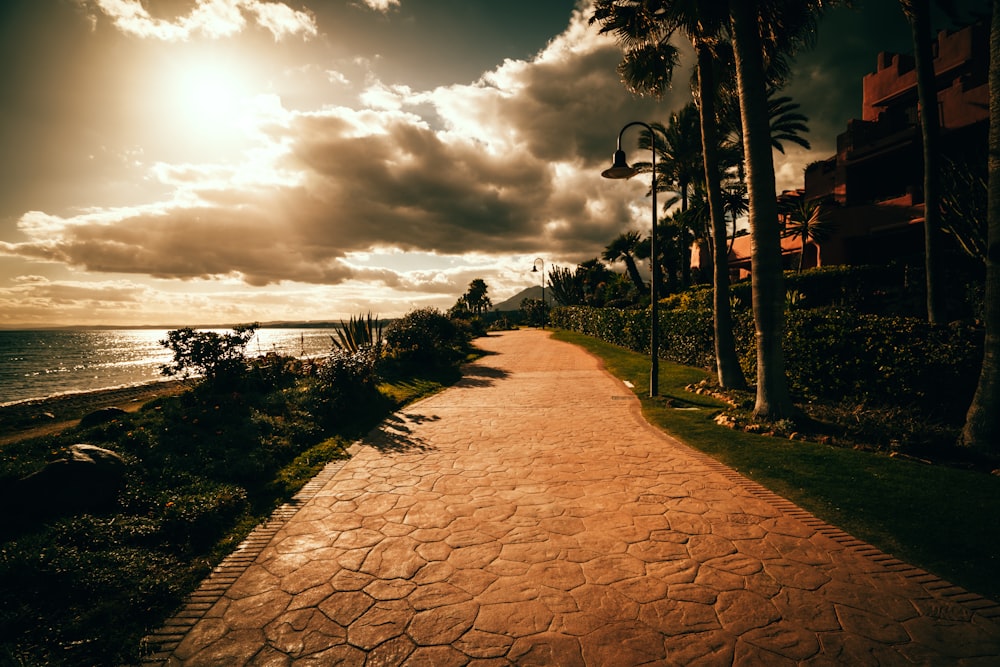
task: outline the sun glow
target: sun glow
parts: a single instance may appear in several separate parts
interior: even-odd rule
[[[253,100],[253,92],[246,71],[233,61],[206,58],[186,59],[173,63],[161,93],[166,106],[170,111],[168,122],[172,125],[175,131],[195,142],[211,142],[234,139],[242,130],[244,117],[250,113]]]

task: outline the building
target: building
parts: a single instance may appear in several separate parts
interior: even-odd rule
[[[818,245],[807,243],[803,265],[807,267],[842,264],[874,264],[923,253],[923,176],[921,138],[913,56],[883,52],[878,55],[876,71],[864,76],[862,118],[849,121],[846,131],[837,137],[837,154],[806,167],[804,188],[779,195],[779,203],[800,197],[823,204],[833,235]],[[947,158],[960,161],[979,155],[984,161],[988,127],[988,25],[981,21],[952,32],[939,32],[933,48],[943,152]],[[750,237],[736,238],[729,260],[735,278],[746,277],[750,268]],[[786,268],[798,267],[802,247],[798,238],[783,238],[782,247]]]

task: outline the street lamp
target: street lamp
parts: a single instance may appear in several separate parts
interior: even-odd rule
[[[651,398],[658,395],[658,357],[659,331],[657,293],[657,286],[659,279],[659,264],[656,252],[656,232],[657,214],[656,191],[656,158],[655,135],[652,126],[640,121],[634,121],[625,125],[618,134],[617,148],[613,156],[613,165],[602,173],[603,177],[611,179],[627,179],[640,172],[628,164],[625,153],[621,148],[623,133],[630,127],[637,125],[644,127],[650,134],[652,158],[651,194],[652,198],[652,225],[650,249],[651,265],[651,331],[650,335],[651,355],[651,365],[649,394]]]
[[[536,258],[533,263],[532,272],[539,272],[538,265],[540,261],[541,265],[541,270],[542,276],[541,280],[542,298],[543,304],[545,301],[545,297],[544,293],[545,287],[544,262],[543,258]]]
[[[533,263],[532,272],[539,272],[538,263],[541,262],[541,298],[543,306],[542,309],[542,327],[544,330],[546,317],[545,300],[545,285],[544,262],[543,258],[536,258]]]

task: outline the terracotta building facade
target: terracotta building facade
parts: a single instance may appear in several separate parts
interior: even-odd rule
[[[806,167],[804,188],[780,194],[779,201],[801,197],[822,203],[833,234],[819,245],[807,244],[802,264],[807,268],[826,265],[882,263],[923,252],[923,175],[921,137],[914,61],[911,55],[883,52],[878,55],[876,71],[864,76],[862,118],[849,121],[846,131],[837,137],[837,154]],[[959,162],[985,153],[988,124],[988,28],[982,21],[954,31],[939,33],[933,47],[942,148],[946,158]],[[736,238],[729,261],[735,278],[747,276],[750,268],[750,237]],[[803,250],[799,238],[783,238],[782,247],[786,268],[797,267]]]

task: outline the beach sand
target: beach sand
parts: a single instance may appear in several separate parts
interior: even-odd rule
[[[0,445],[26,438],[51,434],[76,424],[80,418],[96,410],[111,407],[117,407],[127,411],[136,411],[144,404],[158,397],[180,394],[190,386],[182,381],[164,381],[135,386],[76,393],[23,402],[8,406],[0,407]]]

